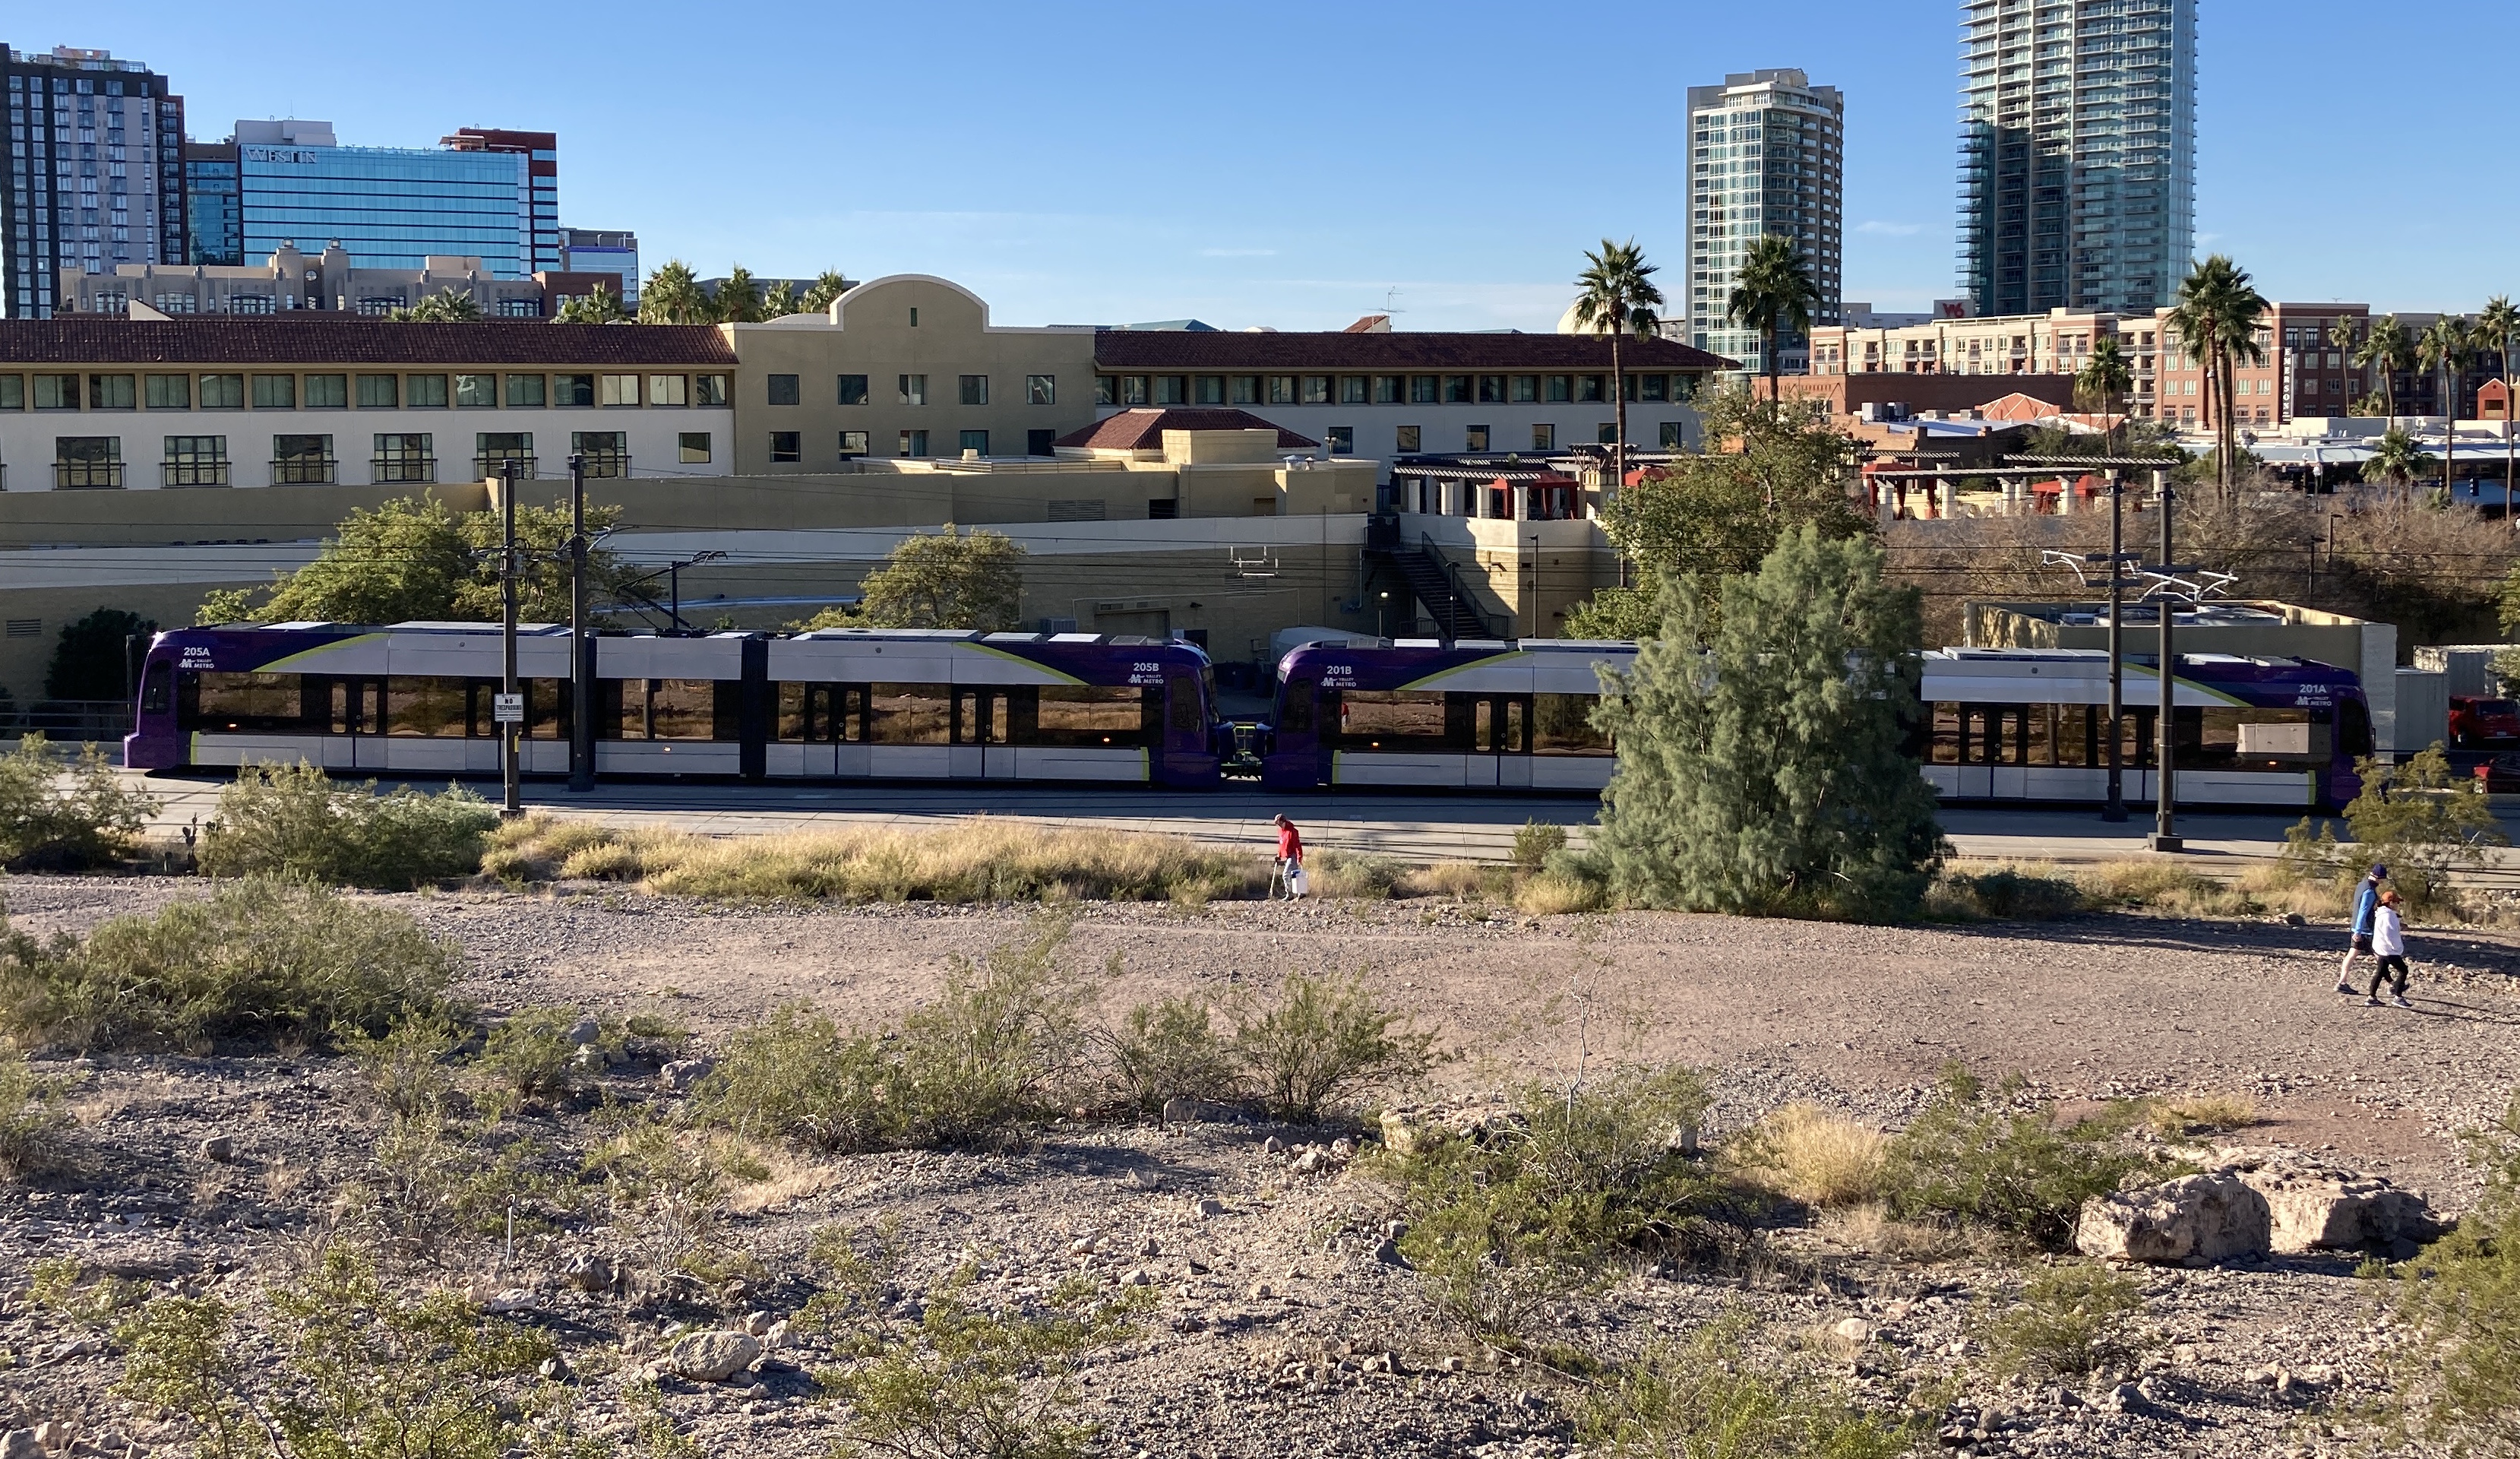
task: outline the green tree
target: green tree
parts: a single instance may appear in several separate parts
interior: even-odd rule
[[[2468,322],[2456,316],[2445,314],[2437,318],[2416,342],[2418,365],[2431,373],[2443,384],[2446,424],[2442,481],[2445,492],[2452,486],[2460,393],[2464,376],[2473,361],[2476,346]]]
[[[2077,375],[2075,392],[2083,408],[2104,414],[2123,414],[2126,396],[2134,385],[2134,371],[2115,336],[2103,336],[2094,342],[2083,368]],[[2113,455],[2119,427],[2113,425],[2106,435]]]
[[[2474,334],[2480,347],[2488,343],[2498,352],[2499,376],[2505,390],[2503,425],[2506,460],[2506,504],[2513,499],[2515,485],[2520,487],[2520,454],[2515,453],[2512,393],[2520,385],[2520,372],[2513,371],[2512,358],[2514,339],[2520,336],[2520,311],[2504,294],[2492,296],[2477,319]]]
[[[2411,368],[2413,360],[2413,342],[2393,313],[2372,321],[2361,343],[2355,347],[2351,360],[2359,368],[2372,369],[2377,374],[2386,416],[2394,424],[2395,416],[2394,380],[2396,373]]]
[[[799,312],[799,303],[791,282],[785,280],[772,280],[761,289],[757,310],[758,318],[764,320],[779,318]]]
[[[1804,259],[1790,237],[1770,232],[1753,240],[1743,258],[1727,303],[1727,318],[1737,327],[1757,330],[1761,336],[1772,412],[1781,404],[1778,397],[1781,339],[1786,332],[1807,335],[1821,297]]]
[[[762,317],[760,290],[749,270],[740,264],[732,266],[726,279],[720,283],[714,295],[712,314],[715,322],[733,324],[759,322]]]
[[[713,321],[713,306],[689,264],[676,257],[653,271],[642,287],[639,321],[653,324],[699,324]]]
[[[1579,638],[1633,640],[1652,637],[1661,625],[1660,595],[1669,574],[1692,574],[1705,592],[1715,593],[1726,577],[1756,570],[1783,533],[1810,523],[1832,540],[1864,535],[1871,526],[1850,504],[1844,483],[1858,457],[1859,443],[1827,422],[1812,401],[1774,411],[1736,388],[1706,400],[1701,411],[1708,441],[1738,440],[1738,451],[1690,455],[1610,497],[1601,514],[1605,534],[1633,569],[1638,586],[1605,588],[1570,613],[1565,632]]]
[[[438,293],[426,296],[410,306],[391,310],[384,316],[389,322],[477,322],[485,317],[478,301],[469,293],[450,286]]]
[[[1627,415],[1621,344],[1625,337],[1651,338],[1659,327],[1658,310],[1666,300],[1650,278],[1659,268],[1646,262],[1633,239],[1622,246],[1604,237],[1599,252],[1586,251],[1588,266],[1578,277],[1579,296],[1572,309],[1577,328],[1608,339],[1612,371],[1610,386],[1614,404],[1614,447],[1611,478],[1614,490],[1625,483],[1627,453]]]
[[[2266,350],[2256,338],[2269,303],[2252,284],[2250,275],[2227,255],[2213,254],[2191,267],[2163,322],[2188,355],[2207,365],[2218,442],[2218,487],[2227,499],[2233,494],[2238,446],[2233,373],[2239,364],[2263,364]]]
[[[556,323],[582,324],[613,324],[634,322],[634,316],[624,308],[618,296],[600,284],[590,293],[569,298],[553,318]]]
[[[818,276],[799,300],[799,312],[826,313],[845,290],[846,282],[840,272],[827,269]]]
[[[64,625],[43,685],[46,697],[57,700],[103,701],[128,699],[135,681],[137,657],[158,626],[155,621],[123,610],[101,607],[86,616]]]
[[[497,621],[503,614],[497,572],[502,527],[499,513],[455,513],[436,497],[389,499],[372,510],[354,510],[305,568],[276,573],[267,599],[255,607],[252,589],[218,590],[204,600],[196,622],[320,620],[349,623],[385,623],[413,620]],[[562,550],[569,530],[567,510],[519,505],[520,619],[565,623],[570,607],[568,569]],[[590,553],[590,601],[603,606],[617,601],[627,574],[616,554],[600,548]],[[587,514],[589,531],[598,533],[619,520],[618,507],[591,506]]]
[[[1785,534],[1755,574],[1727,578],[1712,609],[1702,585],[1683,579],[1662,598],[1666,616],[1660,639],[1643,644],[1632,671],[1606,682],[1597,723],[1616,736],[1621,753],[1587,858],[1618,897],[1635,904],[1736,913],[1890,919],[1912,912],[1943,852],[1932,792],[1903,749],[1907,725],[1918,711],[1921,601],[1916,589],[1884,582],[1881,548],[1863,538],[1831,542],[1815,524]]]
[[[1023,547],[1003,534],[982,528],[962,531],[949,522],[939,533],[920,533],[907,538],[889,554],[884,565],[862,580],[860,613],[852,617],[826,613],[807,622],[808,627],[850,625],[908,628],[1013,629],[1021,616]]]
[[[2430,454],[2422,450],[2416,439],[2393,422],[2374,444],[2371,457],[2362,465],[2362,474],[2365,481],[2386,482],[2408,485],[2436,464]]]

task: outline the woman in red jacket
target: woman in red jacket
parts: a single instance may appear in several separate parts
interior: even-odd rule
[[[1276,857],[1291,897],[1304,896],[1308,890],[1308,881],[1302,869],[1303,847],[1300,836],[1294,824],[1281,812],[1272,818],[1278,831],[1278,844]]]

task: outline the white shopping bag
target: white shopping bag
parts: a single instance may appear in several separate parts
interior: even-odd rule
[[[1299,898],[1309,895],[1309,879],[1300,862],[1288,865],[1286,872],[1286,884],[1289,896]]]

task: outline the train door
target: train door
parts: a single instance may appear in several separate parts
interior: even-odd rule
[[[1007,688],[982,686],[956,689],[949,775],[958,778],[1012,778],[1014,774],[1014,751],[1011,742],[1011,694]]]
[[[384,684],[382,676],[339,676],[329,679],[324,767],[380,770],[384,768],[386,719]]]
[[[1474,788],[1527,788],[1531,785],[1530,747],[1531,697],[1527,695],[1480,695],[1469,697],[1467,734],[1469,753],[1465,756],[1466,784]]]

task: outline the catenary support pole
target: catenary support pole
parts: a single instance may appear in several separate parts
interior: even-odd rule
[[[503,546],[501,565],[503,621],[503,657],[502,695],[511,707],[519,693],[518,624],[518,614],[517,522],[520,463],[512,458],[502,463],[503,489],[502,493]],[[521,816],[520,719],[507,716],[500,724],[504,790],[503,816]],[[501,716],[513,714],[514,709],[502,709]]]
[[[2176,602],[2166,586],[2156,601],[2159,628],[2155,762],[2156,799],[2156,829],[2148,841],[2149,849],[2159,852],[2175,852],[2184,849],[2175,827],[2175,707],[2176,658],[2173,637]],[[2166,471],[2154,471],[2155,493],[2160,513],[2160,570],[2166,574],[2174,570],[2173,508],[2175,493]]]
[[[2108,654],[2109,660],[2106,739],[2106,798],[2101,818],[2106,823],[2124,823],[2128,818],[2123,790],[2123,645],[2122,634],[2124,571],[2122,473],[2114,469],[2107,473],[2107,492],[2110,500]]]
[[[588,614],[587,596],[590,548],[585,525],[585,464],[583,454],[572,454],[568,461],[571,484],[571,639],[570,791],[581,794],[594,789],[595,753],[593,714],[595,649]]]

